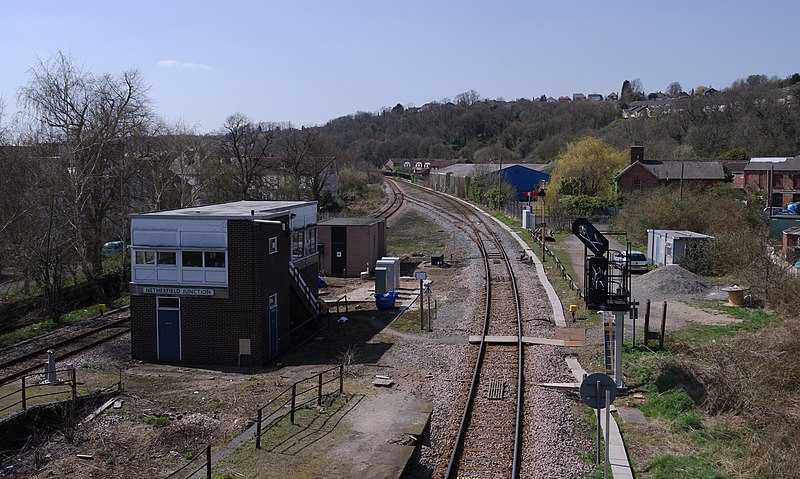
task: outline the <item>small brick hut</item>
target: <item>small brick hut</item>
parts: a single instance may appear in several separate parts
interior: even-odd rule
[[[320,256],[319,266],[325,274],[338,277],[358,277],[361,272],[366,270],[368,263],[370,271],[374,270],[376,261],[386,255],[386,221],[382,218],[368,218],[334,218],[318,223],[318,237]]]

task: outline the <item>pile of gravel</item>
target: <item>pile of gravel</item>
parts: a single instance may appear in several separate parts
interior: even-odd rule
[[[677,265],[665,265],[634,279],[634,288],[635,292],[653,299],[663,299],[672,298],[676,299],[697,297],[706,295],[713,286],[709,281]]]

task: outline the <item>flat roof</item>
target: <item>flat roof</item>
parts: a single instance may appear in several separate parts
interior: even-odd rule
[[[675,238],[715,238],[712,236],[686,230],[676,230],[654,229],[647,229],[648,233],[652,232],[657,235],[666,235]]]
[[[499,170],[504,170],[516,166],[520,166],[532,170],[541,172],[549,166],[549,164],[543,163],[473,163],[469,164],[463,163],[459,163],[447,167],[441,168],[432,172],[432,174],[441,175],[446,175],[449,173],[457,177],[476,175],[481,176],[487,174],[493,173]]]
[[[316,202],[312,201],[240,201],[234,202],[208,205],[136,214],[131,214],[130,217],[173,217],[177,218],[196,217],[233,218],[255,217],[262,218],[274,216],[302,206],[316,206]]]
[[[367,226],[379,223],[379,222],[386,221],[382,218],[366,217],[344,217],[340,218],[332,218],[318,223],[318,226]]]

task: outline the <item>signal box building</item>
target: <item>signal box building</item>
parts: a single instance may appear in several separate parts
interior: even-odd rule
[[[370,271],[374,271],[376,261],[386,255],[386,221],[382,218],[333,218],[319,223],[318,234],[320,261],[320,269],[326,274],[338,277],[358,277],[361,271],[365,271],[368,263]]]
[[[144,361],[206,365],[263,365],[285,353],[299,339],[297,334],[318,314],[317,287],[318,256],[316,250],[317,206],[315,202],[242,201],[231,203],[131,215],[131,340],[133,357]]]

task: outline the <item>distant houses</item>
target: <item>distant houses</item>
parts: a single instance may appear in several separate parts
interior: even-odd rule
[[[533,99],[536,101],[550,103],[583,101],[604,102],[602,101],[617,102],[619,99],[619,95],[615,92],[611,92],[604,97],[602,94],[597,93],[585,94],[581,92],[574,92],[570,98],[570,96],[562,95],[557,98],[550,96],[542,95]]]

